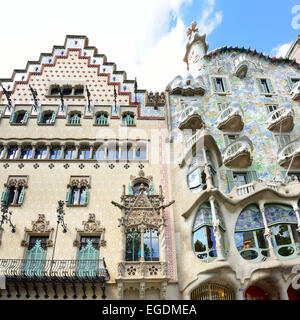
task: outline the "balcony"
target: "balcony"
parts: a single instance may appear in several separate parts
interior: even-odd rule
[[[300,139],[298,139],[291,142],[279,150],[278,155],[278,161],[280,165],[286,168],[288,167],[293,168],[300,168]]]
[[[294,118],[295,114],[291,104],[287,103],[281,106],[277,109],[270,113],[266,123],[267,124],[267,128],[271,131],[280,132],[289,132],[293,129],[294,125]]]
[[[252,162],[251,152],[253,151],[253,145],[251,141],[245,136],[242,137],[233,142],[224,149],[222,154],[223,160],[224,165],[228,167],[239,168],[246,168],[250,166]]]
[[[234,75],[235,75],[241,79],[245,78],[245,77],[247,74],[249,68],[249,64],[248,60],[247,60],[245,55],[239,55],[234,61]]]
[[[126,280],[166,280],[168,277],[168,266],[167,262],[153,261],[146,261],[142,262],[138,261],[134,261],[132,262],[122,262],[118,264],[119,279]]]
[[[196,106],[190,105],[183,110],[180,116],[178,121],[179,123],[179,129],[183,130],[184,129],[188,129],[195,130],[203,128],[204,124],[204,123],[198,110],[199,108]]]
[[[233,131],[240,131],[242,130],[244,126],[243,117],[243,111],[239,103],[235,102],[233,102],[225,109],[220,112],[218,117],[216,121],[217,128],[220,130]]]
[[[39,260],[17,259],[0,259],[0,270],[1,274],[6,276],[7,280],[20,281],[56,282],[79,282],[83,281],[88,282],[104,282],[109,280],[110,278],[104,259],[92,260]]]
[[[291,98],[296,101],[299,101],[300,99],[300,81],[298,81],[293,87],[291,91],[290,92]]]
[[[183,76],[183,77],[179,75],[174,78],[167,86],[166,89],[172,95],[192,96],[197,95],[203,96],[204,95],[206,90],[204,84],[202,77],[203,76],[199,76],[195,78],[188,72],[187,73],[187,74]]]

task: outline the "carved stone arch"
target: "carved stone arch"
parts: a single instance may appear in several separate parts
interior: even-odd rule
[[[151,190],[153,186],[153,176],[145,176],[145,174],[143,170],[140,170],[138,176],[130,176],[130,186],[134,191],[134,186],[139,183],[143,184],[147,184],[149,186],[149,190]]]
[[[257,286],[264,290],[267,295],[273,298],[274,298],[277,293],[279,290],[278,279],[275,278],[275,276],[263,272],[262,274],[256,273],[252,274],[251,279],[248,281],[247,286],[245,289],[245,293],[249,287],[253,286]]]
[[[77,231],[75,240],[73,242],[73,246],[77,247],[78,249],[80,246],[80,240],[81,236],[98,236],[100,237],[100,241],[99,245],[102,246],[106,246],[106,241],[104,238],[105,232],[105,228],[101,226],[100,220],[96,220],[96,215],[93,213],[89,213],[89,216],[87,221],[82,221],[83,228],[82,229],[76,228],[76,232]]]
[[[21,242],[21,246],[28,248],[30,236],[48,236],[49,238],[46,243],[47,248],[48,247],[52,247],[53,245],[53,240],[54,228],[50,226],[50,222],[46,220],[45,214],[38,214],[38,216],[37,220],[32,221],[31,224],[31,228],[24,228],[25,234],[24,233],[24,238]]]

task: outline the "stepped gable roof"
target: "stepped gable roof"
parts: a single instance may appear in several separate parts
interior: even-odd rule
[[[29,81],[31,75],[37,75],[42,74],[44,66],[55,66],[57,58],[67,58],[69,51],[79,51],[79,59],[88,59],[88,63],[89,67],[98,67],[98,75],[108,75],[108,79],[110,84],[120,85],[119,90],[121,94],[131,94],[134,90],[134,80],[128,80],[125,71],[118,71],[115,63],[107,61],[107,57],[103,54],[98,54],[98,51],[96,47],[88,45],[88,38],[83,35],[67,35],[63,46],[54,45],[51,53],[41,53],[38,61],[28,61],[25,69],[15,69],[12,74],[11,78],[0,78],[0,81],[6,90],[11,91],[13,94],[17,83],[26,85]],[[1,86],[0,88],[0,98],[3,93]],[[137,92],[144,92],[147,90],[137,90]]]

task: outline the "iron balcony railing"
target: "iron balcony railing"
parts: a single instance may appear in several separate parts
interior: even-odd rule
[[[55,281],[62,281],[66,282],[83,281],[92,282],[97,281],[104,282],[109,280],[110,276],[105,263],[104,259],[92,260],[52,260],[18,259],[0,259],[0,274],[10,279],[16,280]]]

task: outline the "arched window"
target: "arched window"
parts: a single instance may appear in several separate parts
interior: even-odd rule
[[[65,158],[67,160],[75,159],[76,154],[76,150],[75,146],[67,146],[65,149],[64,159]]]
[[[203,284],[198,287],[191,292],[191,300],[233,300],[235,299],[235,295],[233,290],[217,283],[206,283],[208,284]]]
[[[192,233],[193,239],[193,249],[197,257],[204,262],[211,262],[217,257],[215,236],[213,228],[213,220],[212,216],[210,203],[206,202],[200,206],[196,216],[194,224]],[[225,237],[225,227],[217,205],[215,203],[215,210],[217,218],[220,222],[219,226],[219,230],[221,237],[221,244],[224,251],[227,246],[227,241]]]
[[[81,116],[80,112],[76,112],[78,113],[74,113],[70,114],[69,120],[69,124],[80,124]]]
[[[9,145],[7,156],[7,159],[15,159],[17,155],[18,147],[17,145]]]
[[[145,183],[136,183],[133,188],[133,193],[136,195],[140,194],[140,189],[141,185],[143,185],[145,189],[145,193],[148,194],[149,192],[149,185]]]
[[[270,227],[272,234],[272,244],[274,248],[276,255],[282,260],[296,257],[300,255],[300,241],[299,232],[297,231],[298,225],[296,215],[292,207],[287,205],[277,204],[265,204],[265,213],[268,225]]]
[[[110,145],[109,147],[108,145],[107,154],[107,159],[110,160],[119,160],[119,149],[118,145]]]
[[[104,160],[105,158],[105,149],[103,145],[102,145],[95,147],[93,150],[93,159],[96,160]]]
[[[79,159],[83,159],[85,160],[89,159],[90,155],[90,147],[86,145],[82,146],[79,149]]]
[[[121,148],[121,159],[124,160],[132,160],[133,158],[133,150],[132,145],[128,144],[129,145],[123,145]]]
[[[123,115],[122,120],[123,124],[126,125],[133,125],[134,123],[134,115],[130,113],[127,113]]]
[[[135,154],[136,160],[146,160],[147,158],[147,152],[146,145],[139,145],[141,146],[137,146],[136,151],[136,156]]]
[[[100,114],[99,112],[96,116],[96,124],[101,125],[107,125],[108,123],[108,117],[106,113],[102,112]]]
[[[235,240],[237,248],[239,252],[243,258],[252,262],[260,262],[266,260],[269,255],[269,251],[267,242],[264,237],[265,227],[264,229],[263,219],[259,209],[256,205],[248,205],[241,213],[237,221],[235,229]]]
[[[34,159],[46,159],[47,153],[47,149],[46,145],[41,145],[37,147],[35,151]]]
[[[144,253],[145,261],[159,261],[159,239],[158,232],[157,230],[149,229],[144,234]]]
[[[21,151],[20,158],[23,159],[30,159],[32,155],[32,146],[28,145],[25,146],[24,145],[21,149]]]
[[[50,154],[50,159],[60,159],[61,155],[61,147],[57,145],[55,145],[51,147]]]

